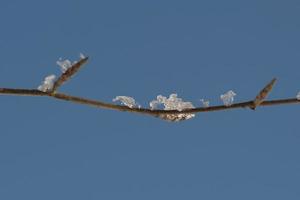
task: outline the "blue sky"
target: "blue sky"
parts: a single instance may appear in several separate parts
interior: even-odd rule
[[[60,57],[76,60],[80,52],[90,56],[90,61],[79,74],[61,88],[61,92],[110,102],[117,95],[133,96],[144,107],[159,94],[166,95],[175,93],[199,107],[201,98],[209,99],[212,105],[222,104],[218,96],[231,89],[237,93],[236,102],[252,99],[261,88],[275,76],[278,81],[269,98],[295,97],[299,90],[300,70],[300,2],[295,0],[213,1],[178,1],[110,0],[92,1],[66,0],[38,1],[2,0],[0,8],[0,53],[1,57],[0,76],[0,87],[27,88],[36,88],[47,74],[60,74],[59,68],[55,63]],[[194,119],[179,123],[170,123],[151,117],[88,107],[42,97],[25,97],[1,96],[0,163],[0,198],[6,200],[29,199],[108,199],[191,199],[237,199],[286,199],[300,199],[300,161],[299,106],[294,105],[260,108],[254,112],[247,109],[198,114]]]

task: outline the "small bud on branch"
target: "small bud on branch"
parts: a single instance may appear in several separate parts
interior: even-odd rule
[[[261,104],[271,91],[276,81],[276,78],[275,78],[271,80],[272,81],[268,83],[259,93],[256,97],[254,101],[253,100],[253,105],[249,107],[254,110],[255,110],[257,106],[259,106]]]

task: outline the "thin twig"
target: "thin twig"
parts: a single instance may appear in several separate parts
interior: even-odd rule
[[[62,100],[96,107],[106,109],[121,111],[125,111],[135,113],[145,114],[157,117],[168,114],[191,114],[203,112],[208,112],[225,110],[241,108],[251,108],[253,105],[253,101],[247,101],[233,104],[229,106],[221,105],[206,107],[200,107],[181,111],[175,110],[153,110],[145,108],[131,108],[126,106],[118,105],[113,104],[100,101],[74,96],[69,95],[61,93],[42,92],[38,90],[4,88],[0,88],[0,94],[8,95],[25,96],[46,96]],[[260,102],[262,103],[258,106],[271,106],[289,104],[293,104],[300,103],[300,100],[293,98],[288,99],[279,99]]]
[[[276,80],[274,79],[262,89],[253,101],[248,101],[237,103],[230,105],[221,105],[206,107],[202,107],[187,109],[181,111],[175,110],[154,110],[146,108],[139,108],[133,107],[133,108],[126,106],[103,102],[101,101],[78,97],[56,92],[59,87],[65,82],[69,80],[80,68],[84,64],[88,61],[88,56],[80,60],[74,64],[55,81],[53,85],[52,89],[45,92],[39,90],[33,89],[22,89],[4,88],[0,88],[0,94],[6,95],[25,96],[46,96],[62,100],[96,107],[100,108],[120,111],[124,111],[149,115],[170,121],[180,121],[188,119],[194,116],[193,114],[201,112],[208,112],[225,110],[241,108],[249,108],[254,109],[259,106],[272,106],[284,104],[291,104],[300,103],[300,102],[297,98],[285,99],[281,99],[265,101],[264,100],[267,96],[271,90]]]

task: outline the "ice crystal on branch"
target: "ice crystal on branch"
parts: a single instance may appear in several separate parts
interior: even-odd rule
[[[150,102],[150,107],[152,110],[157,109],[157,108],[159,105],[163,105],[164,106],[164,110],[174,110],[183,111],[183,110],[195,108],[191,102],[186,102],[182,100],[183,99],[177,97],[177,94],[171,94],[168,98],[164,96],[160,95],[157,96],[157,99]],[[189,119],[196,116],[193,114],[179,113],[181,114],[163,114],[159,116],[160,118],[171,121],[179,121]]]
[[[56,61],[57,65],[59,65],[62,72],[63,73],[64,73],[72,66],[72,62],[70,60],[66,59],[67,60],[62,60],[62,58],[60,58],[57,62]]]
[[[136,102],[134,98],[126,96],[116,96],[113,100],[113,102],[120,101],[121,103],[122,104],[126,106],[131,108],[136,107],[140,107]]]
[[[196,114],[189,114],[181,113],[179,114],[159,114],[159,118],[163,119],[168,121],[177,122],[190,119],[196,116],[194,115]]]
[[[210,102],[207,100],[205,101],[204,99],[200,99],[201,103],[202,101],[203,107],[207,108],[208,107],[209,107]]]
[[[223,102],[225,106],[229,106],[233,104],[234,98],[235,95],[236,97],[236,93],[233,91],[231,90],[226,93],[221,95],[220,96],[220,97]]]
[[[38,90],[45,92],[51,91],[54,85],[54,83],[56,76],[54,75],[50,75],[46,77],[45,78],[42,84],[42,86],[41,84],[38,88]]]
[[[297,100],[300,100],[300,92],[298,92],[297,97],[296,95]]]
[[[80,59],[85,59],[87,57],[82,53],[79,54]]]
[[[68,59],[63,60],[62,58],[58,58],[60,59],[56,62],[57,64],[58,65],[59,65],[62,72],[63,73],[64,73],[75,64],[78,62],[76,61],[73,62],[73,63]],[[80,60],[86,59],[85,58],[87,57],[83,54],[81,53],[79,54]]]
[[[158,105],[163,104],[164,106],[164,110],[176,110],[181,111],[185,109],[189,109],[194,108],[193,104],[190,102],[185,102],[180,98],[177,97],[177,94],[171,94],[168,98],[164,96],[160,95],[157,96],[157,100],[154,100],[150,102],[150,105],[151,109],[156,109]]]

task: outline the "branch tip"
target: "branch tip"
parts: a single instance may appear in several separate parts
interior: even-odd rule
[[[88,61],[89,57],[83,57],[78,61],[76,62],[61,75],[55,82],[51,91],[51,93],[55,93],[58,88],[65,82],[69,80],[73,75],[78,72],[81,67]]]
[[[273,87],[273,86],[277,80],[278,79],[274,78],[258,93],[258,94],[254,100],[253,99],[252,105],[248,106],[253,110],[257,109],[255,108],[257,107],[261,104],[271,91]]]

